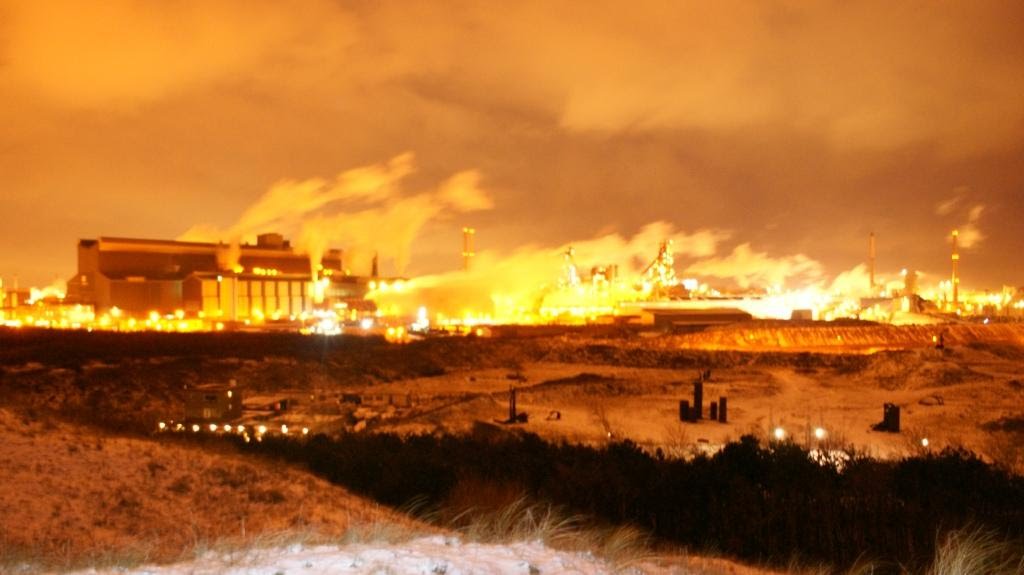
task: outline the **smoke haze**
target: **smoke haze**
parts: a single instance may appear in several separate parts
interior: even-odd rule
[[[181,241],[225,242],[235,246],[244,241],[254,241],[256,234],[273,232],[295,237],[296,247],[310,256],[311,264],[315,268],[328,248],[342,247],[346,250],[345,265],[365,273],[374,254],[392,262],[396,274],[404,273],[413,241],[427,222],[434,218],[489,209],[494,206],[487,193],[480,188],[480,175],[474,171],[459,172],[439,184],[435,190],[409,194],[400,185],[416,169],[413,153],[403,153],[386,162],[345,170],[332,181],[320,179],[278,182],[246,209],[235,223],[223,229],[207,223],[195,225],[179,237]]]
[[[4,226],[0,226],[0,273],[37,284],[74,273],[76,239],[95,236],[174,237],[197,221],[213,225],[191,233],[214,238],[274,225],[315,253],[328,241],[387,252],[388,267],[414,275],[436,274],[458,266],[458,229],[472,224],[481,247],[506,255],[527,244],[555,246],[614,233],[631,238],[653,220],[687,230],[733,230],[733,234],[699,270],[753,283],[777,281],[776,263],[807,279],[829,278],[864,261],[867,233],[878,234],[878,261],[946,276],[950,231],[961,229],[963,286],[1024,285],[1024,272],[1013,259],[1024,250],[1018,222],[1024,217],[1024,183],[1018,165],[1024,151],[1024,44],[1020,32],[1024,6],[1018,2],[852,2],[813,4],[786,2],[591,2],[474,3],[461,1],[340,3],[327,0],[184,0],[172,2],[0,2],[0,173],[4,174]],[[470,209],[477,200],[443,199],[440,188],[451,178],[456,188],[477,177],[495,209]],[[366,189],[329,177],[351,166],[367,166]],[[334,218],[342,213],[367,217],[368,237],[352,221]],[[408,165],[381,161],[405,149],[415,154]],[[393,236],[373,226],[392,221],[410,221]],[[288,220],[292,202],[309,223]],[[445,206],[424,220],[416,215],[438,203]],[[738,276],[729,269],[743,262],[755,268]]]

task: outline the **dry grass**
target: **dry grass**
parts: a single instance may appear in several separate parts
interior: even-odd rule
[[[968,574],[1009,575],[1024,575],[1024,545],[1020,542],[1007,542],[993,532],[978,528],[970,528],[949,533],[939,547],[928,575],[964,575]]]
[[[967,528],[949,532],[939,544],[931,565],[924,573],[930,575],[1024,575],[1024,546],[1018,541],[1007,541],[994,532],[981,528]],[[897,572],[907,574],[916,572],[890,564],[884,564],[864,558],[842,572],[845,575],[872,575]],[[836,572],[835,568],[827,565],[808,567],[794,563],[785,571],[805,575],[825,575]]]
[[[421,509],[414,512],[427,521],[452,530],[466,541],[496,544],[526,541],[539,541],[550,547],[564,551],[589,552],[605,560],[618,571],[656,557],[647,534],[631,526],[601,527],[578,515],[569,514],[557,506],[533,502],[523,496],[519,496],[498,508],[489,504],[478,507],[445,508],[426,511]]]
[[[246,458],[228,449],[217,451],[172,442],[116,437],[92,429],[54,421],[34,421],[0,408],[0,518],[0,572],[19,571],[24,564],[64,570],[90,564],[116,566],[177,560],[184,554],[221,545],[251,545],[262,537],[299,537],[311,532],[323,537],[342,537],[354,525],[372,525],[376,523],[412,524],[408,518],[367,501],[300,470],[256,458]]]

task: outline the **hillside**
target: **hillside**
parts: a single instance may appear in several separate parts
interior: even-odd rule
[[[0,555],[8,564],[22,557],[45,557],[53,565],[64,566],[103,559],[107,555],[151,561],[178,559],[186,551],[228,539],[247,541],[287,531],[337,537],[354,525],[382,523],[411,526],[411,521],[304,472],[259,459],[189,445],[108,435],[93,429],[0,409],[0,519]]]

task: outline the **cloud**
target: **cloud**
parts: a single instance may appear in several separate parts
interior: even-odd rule
[[[644,2],[626,7],[617,2],[595,2],[582,12],[575,3],[524,2],[496,9],[490,4],[388,2],[348,6],[323,0],[219,0],[152,3],[135,0],[109,0],[98,4],[74,0],[18,3],[9,8],[5,57],[8,75],[29,89],[67,104],[91,106],[152,101],[181,92],[230,83],[278,92],[300,83],[303,90],[342,98],[370,90],[432,86],[429,96],[491,109],[509,109],[552,115],[566,131],[622,131],[782,129],[811,134],[842,150],[886,150],[929,142],[950,153],[970,153],[1015,141],[1024,113],[1018,98],[1024,87],[1020,66],[1024,51],[1016,40],[1019,5],[975,2],[969,10],[959,5],[850,3],[824,6],[776,1],[752,5],[736,2]]]
[[[566,130],[606,132],[624,131],[781,129],[810,134],[841,150],[886,150],[929,143],[950,154],[972,153],[1015,141],[1024,112],[1018,102],[1024,83],[1020,70],[1021,46],[1011,22],[1019,19],[1021,7],[1010,4],[936,5],[924,1],[899,6],[868,2],[821,5],[777,1],[753,5],[737,2],[620,3],[594,2],[584,12],[572,3],[523,2],[497,12],[488,5],[463,5],[456,15],[444,4],[387,5],[363,15],[378,41],[390,48],[379,72],[429,82],[430,77],[458,72],[447,84],[453,100],[477,99],[540,109],[555,116]]]
[[[312,42],[341,50],[353,37],[351,17],[324,0],[289,1],[197,0],[164,3],[135,0],[105,0],[97,3],[78,0],[50,0],[43,2],[21,2],[8,4],[3,55],[6,65],[3,73],[20,85],[55,102],[76,107],[97,107],[134,105],[231,80],[240,81],[258,75],[260,68],[303,57],[300,47]]]

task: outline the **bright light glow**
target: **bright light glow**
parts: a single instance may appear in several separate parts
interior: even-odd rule
[[[821,427],[818,427],[814,429],[814,435],[816,439],[820,440],[824,439],[827,435],[827,433],[825,429]]]
[[[209,429],[211,432],[215,432],[218,428],[219,427],[215,424],[211,423],[210,425],[209,423]]]
[[[410,325],[410,330],[416,332],[429,332],[430,324],[427,308],[422,306],[418,308],[415,322]]]
[[[263,435],[261,434],[265,434],[267,430],[266,426],[262,425],[259,425],[257,429],[258,434]]]
[[[786,438],[786,434],[785,430],[781,427],[776,427],[773,432],[774,438],[781,441]]]
[[[287,434],[288,432],[288,426],[283,424],[282,426],[281,424],[281,433],[283,434]]]
[[[372,318],[365,318],[360,321],[360,327],[364,330],[368,330],[372,328],[374,323]]]
[[[922,447],[928,447],[930,442],[928,438],[923,438],[922,437],[921,442]]]
[[[195,432],[199,432],[200,428],[201,427],[197,424],[193,424],[192,427],[192,431]]]
[[[165,430],[166,428],[166,423],[162,421],[158,423],[158,428],[161,430]]]
[[[306,427],[303,427],[302,430],[302,434],[304,435],[308,435],[309,431],[310,430]]]
[[[223,426],[223,430],[230,433],[232,431],[232,427],[230,424],[226,424]]]

